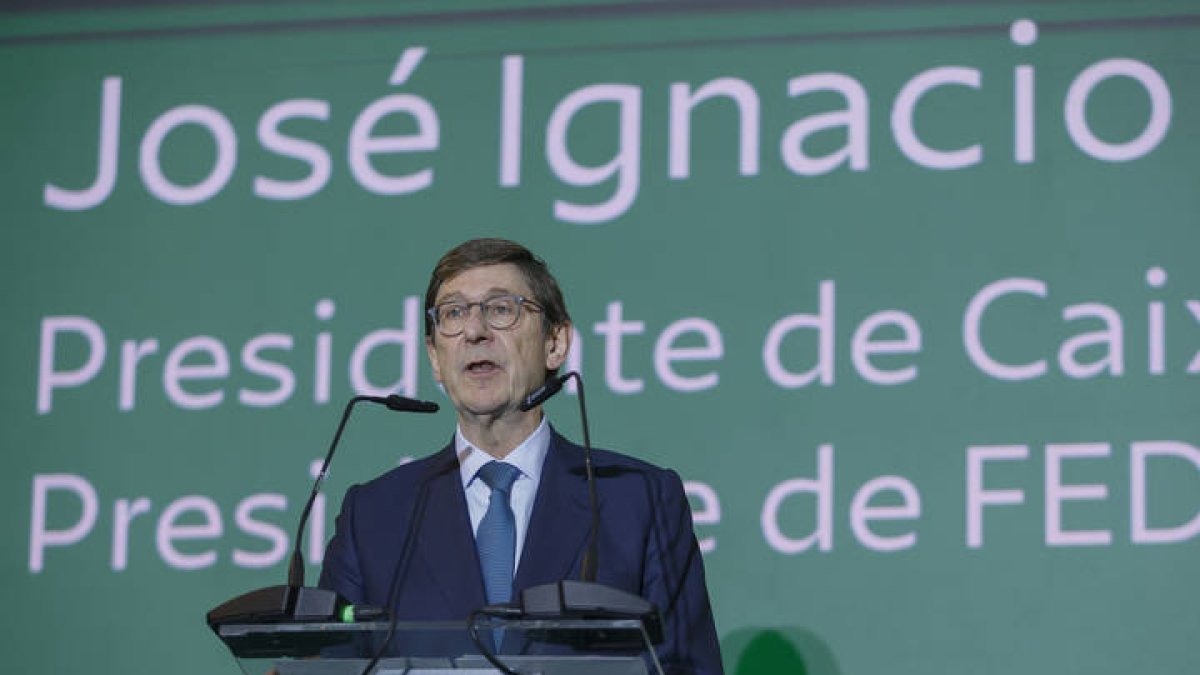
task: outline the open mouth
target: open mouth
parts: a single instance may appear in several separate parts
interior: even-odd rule
[[[488,360],[479,360],[468,363],[466,370],[468,373],[479,374],[488,374],[496,371],[500,368],[495,362]]]

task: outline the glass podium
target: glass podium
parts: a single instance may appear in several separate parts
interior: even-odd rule
[[[227,624],[217,627],[218,636],[231,649],[244,675],[360,675],[378,657],[369,675],[496,675],[508,670],[523,675],[664,675],[642,621],[627,619],[569,619],[509,620],[491,619],[477,622],[398,622],[393,629],[387,621],[362,623],[281,623]]]

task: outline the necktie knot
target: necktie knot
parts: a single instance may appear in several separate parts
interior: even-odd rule
[[[516,466],[498,461],[489,461],[478,470],[477,474],[491,490],[500,492],[509,495],[513,484],[520,474],[520,470]]]

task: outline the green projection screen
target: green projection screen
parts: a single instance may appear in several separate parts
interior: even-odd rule
[[[729,673],[840,675],[955,673],[1191,673],[1200,671],[1200,379],[1200,60],[1200,14],[1192,3],[950,2],[557,2],[62,3],[0,10],[4,319],[2,342],[4,582],[6,672],[233,673],[237,667],[202,621],[205,611],[236,593],[282,581],[296,520],[345,401],[356,393],[399,393],[444,401],[424,357],[420,300],[432,262],[450,246],[477,235],[516,238],[546,258],[564,286],[577,335],[570,363],[586,379],[594,443],[677,469],[687,482]],[[434,417],[361,410],[349,428],[305,539],[309,579],[314,579],[344,489],[448,441],[454,416],[446,406]],[[579,424],[571,391],[546,406],[553,424],[578,440]]]

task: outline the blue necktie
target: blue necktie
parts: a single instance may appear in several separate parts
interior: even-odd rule
[[[515,517],[509,501],[512,486],[521,471],[515,466],[497,461],[490,461],[479,469],[477,474],[492,490],[487,511],[481,521],[476,534],[476,543],[488,604],[506,603],[511,600],[516,543]]]

